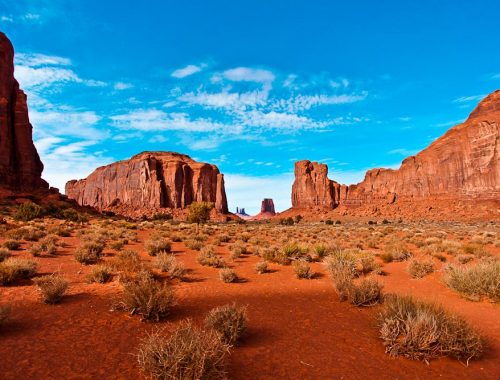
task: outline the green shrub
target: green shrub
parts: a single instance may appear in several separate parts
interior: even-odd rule
[[[29,221],[38,218],[42,216],[42,208],[38,205],[32,202],[28,201],[21,204],[18,208],[14,216],[15,219],[18,220],[25,221]]]
[[[229,352],[228,346],[223,343],[213,330],[205,331],[195,328],[190,321],[180,323],[168,337],[158,330],[149,334],[142,342],[139,348],[138,361],[141,369],[147,377],[154,379],[199,379],[222,380],[227,379],[225,368],[226,362],[226,357]]]
[[[380,332],[386,348],[386,352],[393,356],[405,356],[411,359],[426,360],[441,356],[450,356],[467,362],[480,356],[484,349],[484,343],[482,339],[465,320],[458,316],[450,314],[440,306],[430,303],[416,300],[409,296],[394,296],[386,297],[384,308],[379,317]]]
[[[244,334],[247,328],[247,314],[245,306],[239,306],[234,303],[232,305],[228,304],[223,306],[212,309],[208,314],[205,320],[206,326],[213,329],[219,336],[223,342],[229,345],[235,345],[241,338]]]
[[[208,202],[194,202],[189,205],[188,210],[188,214],[187,219],[189,223],[193,223],[202,224],[207,222],[210,218],[210,213],[213,207],[213,204]]]

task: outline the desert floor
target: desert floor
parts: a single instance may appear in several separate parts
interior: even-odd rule
[[[476,302],[467,300],[443,283],[444,266],[457,262],[456,250],[470,243],[496,258],[500,253],[500,226],[495,223],[398,223],[369,225],[365,223],[345,222],[339,225],[311,224],[307,223],[290,226],[271,224],[213,224],[199,227],[160,221],[136,223],[95,219],[83,225],[51,219],[24,223],[9,220],[0,236],[0,243],[6,241],[9,231],[23,225],[54,232],[61,228],[71,230],[71,237],[58,237],[57,254],[34,257],[28,252],[32,242],[22,240],[21,250],[12,251],[12,255],[33,259],[38,262],[37,276],[58,272],[70,281],[68,292],[58,305],[43,304],[33,280],[23,280],[7,286],[0,286],[0,304],[11,304],[13,313],[0,330],[0,379],[133,379],[142,377],[135,355],[140,342],[147,332],[159,328],[169,329],[188,317],[200,326],[210,308],[235,301],[248,307],[249,329],[241,344],[232,350],[228,360],[229,377],[235,379],[357,379],[361,378],[400,379],[458,378],[493,379],[500,377],[500,322],[498,305],[486,300]],[[269,264],[269,273],[257,274],[255,264],[262,260],[257,254],[269,246],[280,246],[294,240],[311,250],[318,242],[344,249],[355,248],[371,252],[384,275],[371,274],[384,284],[384,293],[412,294],[418,298],[435,301],[463,317],[488,340],[488,348],[483,357],[466,365],[454,359],[439,358],[427,363],[387,355],[379,335],[376,318],[381,306],[359,308],[339,300],[322,262],[310,263],[316,277],[309,279],[297,279],[291,265]],[[144,262],[149,263],[154,259],[146,252],[144,244],[152,235],[175,236],[171,251],[187,270],[184,280],[170,279],[153,268],[158,278],[169,281],[176,290],[176,305],[167,320],[156,323],[143,322],[140,317],[112,308],[123,292],[118,273],[114,273],[111,281],[104,284],[88,283],[86,277],[93,266],[79,264],[72,255],[83,235],[81,231],[107,236],[103,260],[105,264],[125,248],[137,251]],[[435,271],[420,279],[412,279],[407,272],[408,261],[383,263],[379,256],[388,245],[404,243],[415,256],[434,261]],[[186,243],[198,235],[203,235],[202,245],[213,244],[216,250],[237,273],[240,280],[234,284],[220,281],[218,269],[200,265],[197,261],[198,251],[186,247]],[[231,246],[239,240],[249,251],[234,260],[229,258]],[[230,236],[230,242],[218,244],[213,240],[222,234]],[[128,239],[124,247],[112,248],[112,241]],[[474,265],[480,258],[474,258],[468,265]],[[446,244],[454,247],[447,252]]]

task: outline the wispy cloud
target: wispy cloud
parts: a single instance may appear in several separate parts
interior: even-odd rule
[[[405,156],[410,156],[415,154],[418,153],[418,150],[409,149],[403,148],[398,148],[388,151],[388,154],[395,154]]]
[[[452,101],[455,103],[466,103],[474,101],[475,102],[481,100],[485,97],[486,97],[486,94],[482,94],[480,95],[468,96],[464,96],[457,98]]]
[[[231,69],[227,70],[222,73],[223,77],[229,80],[234,81],[240,81],[255,82],[264,84],[268,84],[272,83],[275,79],[275,75],[271,71],[263,69],[258,69],[246,67],[238,67]]]
[[[203,65],[188,65],[182,68],[174,70],[171,74],[172,77],[180,79],[190,76],[199,72],[202,71],[205,66],[205,65],[201,64]]]
[[[114,89],[120,91],[130,89],[134,87],[133,84],[119,81],[120,82],[116,82],[113,87]]]

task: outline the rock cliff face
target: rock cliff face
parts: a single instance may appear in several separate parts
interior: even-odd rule
[[[261,207],[261,213],[268,213],[274,215],[276,214],[273,200],[274,199],[266,198],[262,200]]]
[[[396,204],[402,202],[415,202],[428,199],[471,200],[500,200],[500,91],[497,90],[482,100],[466,121],[452,128],[428,147],[416,155],[406,158],[399,169],[372,169],[367,172],[363,181],[356,185],[344,186],[327,178],[328,168],[323,164],[313,163],[309,161],[300,161],[295,164],[295,180],[292,190],[292,204],[294,208],[332,209],[342,205],[348,208],[382,204]]]
[[[23,191],[28,192],[40,189],[48,189],[48,184],[41,177],[43,166],[32,140],[32,127],[29,121],[26,95],[19,89],[19,85],[14,76],[14,52],[12,44],[6,36],[0,32],[0,186],[15,191]]]
[[[197,162],[186,155],[170,152],[143,152],[127,160],[117,162],[97,169],[85,179],[69,181],[66,185],[66,195],[70,198],[75,199],[79,204],[93,207],[101,211],[112,211],[124,215],[133,216],[150,215],[167,210],[184,209],[193,202],[201,201],[212,202],[218,212],[224,214],[228,212],[223,176],[215,165]]]

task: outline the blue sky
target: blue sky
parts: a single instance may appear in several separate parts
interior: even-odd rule
[[[29,96],[30,116],[34,129],[35,142],[45,165],[44,178],[63,190],[66,180],[85,177],[98,166],[126,158],[144,150],[170,150],[190,154],[194,159],[217,164],[226,177],[226,189],[230,208],[243,207],[250,213],[257,212],[263,197],[273,197],[278,210],[289,207],[294,160],[307,159],[328,163],[331,178],[343,183],[360,182],[366,169],[379,166],[397,168],[404,157],[421,150],[451,126],[464,120],[480,99],[500,86],[500,34],[498,30],[499,1],[259,1],[147,1],[145,6],[136,1],[0,0],[0,30],[6,33],[16,48],[16,77]]]

